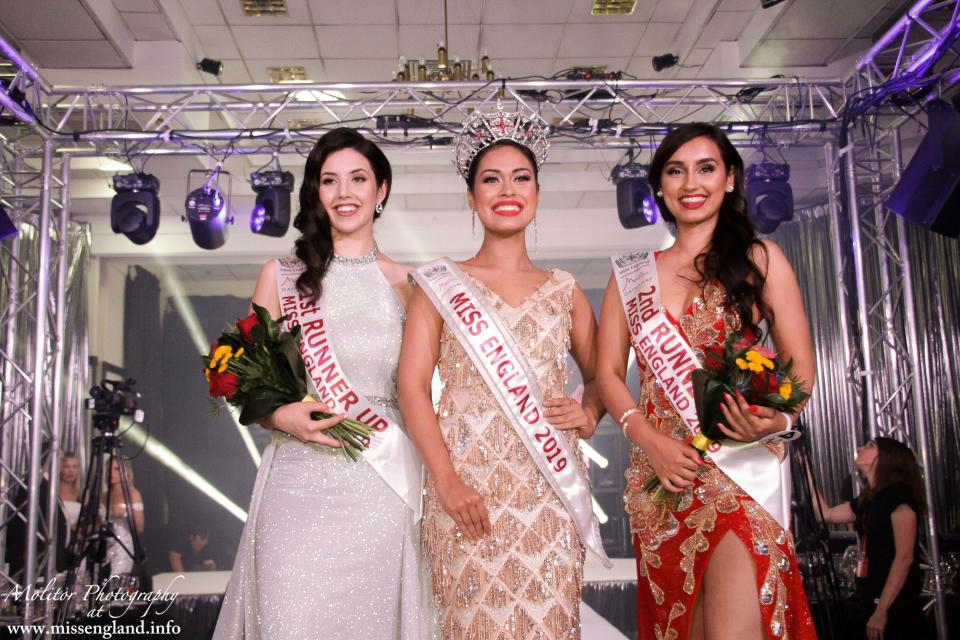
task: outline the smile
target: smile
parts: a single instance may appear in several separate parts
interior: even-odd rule
[[[345,204],[341,205],[334,206],[334,211],[340,216],[344,217],[351,216],[355,214],[359,211],[359,207],[357,205],[349,204]]]
[[[707,198],[701,194],[680,197],[680,205],[688,209],[696,209],[703,205]]]
[[[502,216],[511,217],[519,215],[523,209],[523,204],[517,201],[505,201],[497,204],[492,209],[495,214]]]

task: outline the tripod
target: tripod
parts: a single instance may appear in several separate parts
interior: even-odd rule
[[[146,558],[135,524],[129,481],[126,468],[120,455],[123,440],[117,433],[120,413],[93,414],[94,426],[101,434],[93,438],[88,463],[88,474],[80,500],[82,506],[76,529],[68,551],[70,563],[66,576],[66,590],[75,594],[79,577],[89,576],[86,585],[96,585],[103,591],[115,590],[119,587],[131,586],[128,580],[121,579],[111,587],[111,575],[117,567],[111,567],[107,559],[109,544],[114,544],[133,559],[135,568],[141,568]],[[112,475],[115,469],[118,474],[126,527],[130,533],[131,542],[127,543],[118,536],[110,511],[113,507],[114,485]],[[98,590],[84,587],[84,592],[91,608],[95,608],[95,603]],[[58,611],[58,622],[64,622],[69,612],[65,605]]]
[[[829,544],[830,535],[824,519],[820,502],[816,501],[820,513],[816,512],[808,481],[808,474],[813,485],[817,486],[813,471],[809,464],[810,457],[808,439],[804,437],[793,441],[791,448],[791,474],[794,479],[792,495],[797,562],[804,564],[804,581],[809,601],[812,605],[811,612],[819,636],[825,638],[847,638],[847,625],[842,623],[849,617],[843,615],[843,602]],[[797,429],[805,432],[803,425],[798,422]]]

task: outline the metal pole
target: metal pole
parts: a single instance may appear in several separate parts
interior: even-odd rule
[[[51,441],[49,470],[50,486],[47,505],[48,523],[50,542],[47,558],[46,579],[48,583],[54,579],[56,572],[56,555],[57,545],[54,539],[56,535],[60,509],[58,500],[60,457],[63,414],[63,357],[64,337],[67,311],[66,288],[66,281],[70,255],[68,230],[69,220],[69,185],[70,157],[66,155],[62,157],[61,172],[61,207],[58,231],[60,242],[56,296],[56,323],[53,360],[53,387],[51,395],[52,405],[50,431]],[[53,607],[48,607],[47,618],[52,617]]]
[[[911,381],[913,424],[923,470],[924,485],[928,503],[925,522],[929,545],[929,552],[934,580],[934,591],[937,632],[939,640],[948,640],[948,632],[945,595],[946,587],[942,570],[940,547],[937,532],[935,497],[932,479],[933,462],[929,439],[930,425],[921,404],[922,390],[919,372],[921,368],[915,300],[913,291],[912,276],[906,225],[902,217],[896,215],[896,220],[903,285],[904,328],[912,372]],[[899,168],[901,161],[900,133],[898,128],[893,134],[893,151],[895,165]]]
[[[861,361],[860,382],[863,392],[862,411],[870,438],[877,437],[877,423],[875,398],[873,360],[871,352],[869,319],[866,296],[866,280],[865,282],[863,247],[859,223],[859,206],[857,190],[855,143],[851,134],[846,148],[840,151],[845,157],[845,167],[848,192],[847,196],[848,214],[851,236],[853,265],[856,285],[857,319],[860,325],[860,352]]]
[[[34,350],[34,372],[30,433],[29,471],[24,582],[25,587],[34,585],[37,577],[37,537],[39,521],[41,470],[41,446],[44,417],[44,395],[47,328],[47,311],[49,295],[50,257],[50,232],[52,197],[51,189],[53,153],[53,142],[47,138],[43,144],[41,207],[38,238],[39,248],[39,260],[37,277],[36,322]],[[34,606],[33,599],[26,598],[24,608],[24,624],[31,624]],[[45,543],[50,544],[49,535]]]

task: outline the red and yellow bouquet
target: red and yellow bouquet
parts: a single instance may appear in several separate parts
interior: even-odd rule
[[[720,409],[725,393],[734,396],[739,392],[751,405],[770,408],[790,414],[809,397],[804,382],[792,373],[793,360],[784,363],[780,355],[759,345],[755,339],[731,332],[723,345],[703,348],[704,367],[692,372],[693,395],[701,430],[691,439],[690,444],[703,457],[714,443],[727,439],[717,424],[730,428],[728,420]],[[654,491],[654,502],[670,501],[676,508],[681,494],[673,494],[662,487],[658,477],[654,474],[644,487],[648,491]]]
[[[227,328],[211,346],[210,353],[201,357],[210,395],[240,409],[239,423],[247,425],[265,420],[280,406],[298,401],[315,401],[308,393],[308,382],[304,363],[298,347],[299,325],[287,332],[280,329],[285,318],[274,320],[266,309],[254,304],[254,312]],[[336,425],[326,430],[326,434],[338,440],[345,455],[355,460],[368,445],[374,430],[364,423],[349,419],[344,419]],[[314,412],[310,416],[315,420],[331,417],[328,413]]]

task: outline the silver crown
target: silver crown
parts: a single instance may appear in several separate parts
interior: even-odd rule
[[[468,117],[457,139],[454,155],[454,161],[458,174],[466,180],[473,159],[484,149],[497,142],[508,140],[526,147],[533,153],[538,169],[546,159],[549,143],[547,136],[547,124],[535,113],[526,109],[506,113],[498,99],[496,112],[486,113],[476,111]]]

